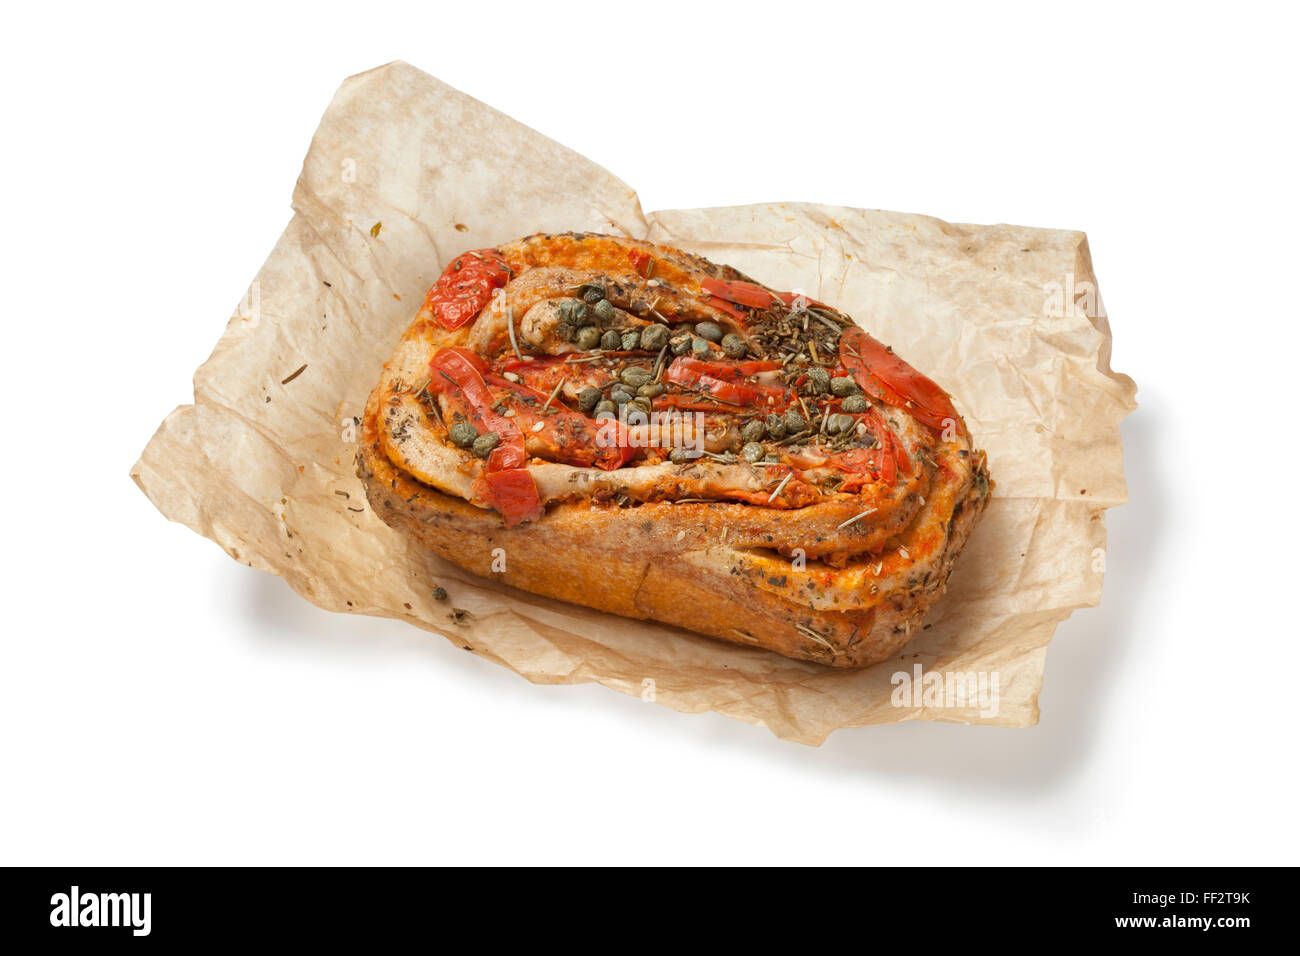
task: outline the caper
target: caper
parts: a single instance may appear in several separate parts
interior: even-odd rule
[[[464,421],[455,422],[450,428],[448,432],[453,443],[459,447],[464,448],[470,446],[478,435],[477,431],[474,426]]]
[[[682,464],[692,461],[694,457],[688,449],[681,447],[676,447],[671,450],[669,457],[670,461],[676,464]]]
[[[638,348],[640,341],[640,332],[636,330],[622,332],[621,339],[621,346],[624,351],[632,351]]]
[[[691,349],[692,338],[689,334],[674,336],[670,341],[670,350],[674,356],[679,356],[684,354]]]
[[[859,391],[858,387],[851,377],[844,376],[831,379],[830,386],[832,393],[838,397],[846,397],[854,394]]]
[[[622,339],[620,335],[617,331],[611,329],[604,332],[600,339],[600,348],[603,350],[611,351],[620,350],[622,343]]]
[[[658,351],[669,341],[668,329],[664,325],[655,324],[644,327],[640,334],[640,348],[650,351]]]
[[[780,463],[780,455],[775,452],[770,452],[765,456],[764,461],[768,463]]]
[[[766,453],[764,446],[760,443],[751,441],[743,446],[741,452],[741,456],[747,461],[752,463],[762,460]]]
[[[653,398],[660,396],[666,393],[667,389],[666,385],[662,383],[649,383],[638,387],[637,392],[638,396]]]
[[[490,453],[499,443],[499,435],[495,432],[487,432],[474,439],[472,443],[472,453],[479,458],[486,458]]]
[[[699,336],[711,342],[721,342],[723,335],[722,329],[716,323],[706,321],[695,324],[695,333]]]
[[[603,399],[595,405],[594,413],[595,417],[611,416],[615,415],[617,411],[617,407],[615,403],[608,399]]]
[[[578,394],[577,401],[579,409],[585,413],[591,413],[592,411],[602,399],[602,393],[600,389],[588,386],[582,389]]]
[[[698,337],[693,337],[690,343],[690,348],[693,353],[700,354],[706,354],[709,350],[709,343],[704,338]]]
[[[620,381],[624,384],[633,388],[638,388],[649,383],[652,377],[651,372],[644,367],[636,366],[629,366],[622,369],[619,375]]]
[[[579,330],[576,337],[575,342],[579,349],[584,350],[589,350],[597,348],[600,344],[601,340],[601,334],[600,330],[593,326],[588,326]]]
[[[828,417],[827,428],[831,433],[836,434],[847,432],[852,430],[856,424],[855,420],[851,415],[843,414],[834,414]]]
[[[741,358],[747,353],[747,345],[742,337],[734,333],[729,333],[722,338],[722,347],[725,354],[732,358]]]
[[[815,367],[808,372],[808,382],[814,394],[823,394],[827,392],[830,386],[831,377],[825,368]]]
[[[786,437],[787,432],[786,419],[781,415],[777,413],[772,413],[767,416],[765,424],[768,435],[772,440],[780,440]]]
[[[615,310],[613,305],[606,299],[602,299],[595,303],[592,310],[597,321],[603,324],[607,324],[613,320],[615,316]]]
[[[622,385],[616,385],[609,391],[609,399],[620,406],[632,400],[633,394],[629,389]]]
[[[785,425],[788,433],[793,434],[801,431],[806,428],[806,422],[802,415],[796,410],[792,408],[785,413]]]
[[[432,590],[431,594],[434,600],[441,601],[446,601],[448,598],[448,592],[443,586],[435,586]]]
[[[588,303],[593,305],[604,299],[604,291],[601,285],[597,284],[584,284],[579,290],[582,298]]]
[[[652,400],[647,397],[639,396],[633,398],[628,402],[627,407],[630,410],[635,409],[645,413],[647,416],[651,413],[653,406]]]
[[[842,409],[846,412],[854,414],[858,414],[865,413],[868,408],[868,404],[866,400],[861,394],[856,395],[851,395],[845,398],[842,403]]]
[[[758,420],[754,420],[747,423],[743,428],[741,432],[741,440],[747,444],[757,442],[763,438],[765,430],[763,422]]]
[[[575,299],[566,299],[559,304],[559,314],[562,321],[577,325],[582,324],[587,317],[587,306],[583,301]]]

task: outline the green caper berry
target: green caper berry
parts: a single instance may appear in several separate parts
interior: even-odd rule
[[[610,400],[619,405],[625,404],[631,400],[633,396],[632,392],[622,385],[616,385],[610,390],[609,395]]]
[[[764,461],[770,463],[779,463],[781,459],[778,453],[770,452],[765,456]]]
[[[589,350],[597,348],[600,344],[601,338],[601,331],[593,326],[589,326],[583,328],[578,331],[575,342],[580,350]]]
[[[648,383],[652,377],[651,371],[639,366],[628,366],[621,370],[619,377],[622,383],[633,388],[637,388]]]
[[[615,403],[608,399],[603,399],[595,405],[594,413],[595,417],[610,416],[615,415],[617,411],[617,407]]]
[[[602,399],[602,394],[599,388],[591,387],[585,387],[579,393],[577,399],[579,409],[585,413],[590,413]]]
[[[450,437],[453,443],[462,448],[468,447],[473,444],[474,440],[478,437],[478,433],[474,426],[467,422],[461,421],[453,424],[449,431]]]
[[[823,394],[827,392],[830,386],[831,377],[825,368],[815,367],[809,371],[808,376],[809,384],[814,394]]]
[[[868,408],[868,404],[865,398],[861,395],[850,395],[843,400],[842,405],[843,410],[848,413],[855,414],[865,413]]]
[[[741,440],[747,444],[757,442],[763,438],[765,430],[763,422],[758,420],[754,420],[747,423],[743,428],[741,434]]]
[[[692,338],[688,335],[681,335],[671,339],[670,344],[670,350],[674,356],[679,356],[684,354],[691,349]]]
[[[762,460],[766,453],[764,446],[756,442],[749,442],[742,447],[741,456],[747,461],[753,463]]]
[[[671,450],[669,457],[670,461],[676,464],[680,464],[687,463],[693,460],[693,457],[687,449],[682,447],[676,447]]]
[[[607,299],[602,299],[595,303],[592,310],[597,321],[603,324],[607,324],[613,320],[615,316],[615,310],[613,305]]]
[[[666,385],[662,383],[651,383],[640,386],[637,391],[637,395],[645,397],[652,398],[658,397],[666,393],[667,389]]]
[[[499,435],[495,432],[487,432],[477,437],[472,444],[472,453],[477,457],[482,458],[486,458],[490,453],[499,443]]]
[[[827,426],[829,431],[833,433],[844,433],[852,430],[856,423],[854,419],[851,415],[841,414],[835,414],[830,416]]]
[[[559,313],[561,320],[576,325],[581,324],[587,315],[587,308],[585,303],[576,299],[565,299],[559,305]]]
[[[583,286],[580,290],[582,298],[589,304],[595,305],[604,299],[604,291],[600,285],[592,284],[588,284]]]
[[[742,337],[734,333],[729,333],[722,338],[722,347],[725,354],[729,357],[735,359],[741,358],[747,353],[747,345]]]
[[[832,393],[838,397],[846,397],[859,391],[858,387],[852,378],[846,376],[831,379],[830,386]]]
[[[695,324],[695,333],[699,336],[713,343],[721,342],[723,335],[721,327],[712,322],[705,321]]]
[[[780,440],[786,437],[787,432],[786,419],[781,415],[777,413],[772,413],[767,416],[765,424],[768,435],[772,440]]]
[[[627,407],[630,410],[635,409],[644,412],[647,416],[651,413],[653,406],[652,399],[645,397],[639,396],[633,398],[628,402]]]
[[[806,426],[806,422],[802,415],[797,411],[793,409],[789,409],[786,413],[785,418],[785,425],[788,433],[793,434],[804,430]]]
[[[640,348],[650,351],[658,351],[669,341],[669,334],[667,328],[661,325],[656,324],[642,328],[640,335]]]
[[[621,337],[617,331],[613,330],[607,330],[602,335],[600,341],[600,346],[602,350],[613,351],[620,349],[622,341]]]
[[[620,341],[622,350],[627,351],[636,350],[639,345],[640,333],[636,330],[622,332]]]
[[[698,354],[703,354],[709,352],[709,343],[704,339],[699,337],[695,337],[691,339],[690,347],[691,351]]]

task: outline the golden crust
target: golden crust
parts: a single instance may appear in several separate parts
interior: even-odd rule
[[[357,465],[371,505],[383,520],[433,552],[473,572],[531,592],[632,618],[660,621],[726,641],[837,667],[860,667],[887,658],[908,642],[945,586],[955,560],[987,502],[989,483],[983,454],[972,448],[963,428],[940,439],[918,425],[904,409],[888,409],[903,444],[924,466],[874,501],[875,513],[837,527],[828,522],[859,514],[860,503],[843,495],[819,525],[813,507],[784,509],[731,500],[628,500],[588,494],[550,499],[538,519],[508,527],[497,513],[471,501],[472,478],[483,465],[449,444],[438,414],[413,399],[420,371],[438,348],[462,344],[475,333],[473,325],[448,333],[434,326],[425,307],[406,334],[367,403]],[[684,280],[694,272],[729,279],[741,274],[685,254],[628,240],[610,241],[651,250]],[[548,266],[545,243],[534,237],[500,249],[526,269]],[[662,487],[663,473],[680,474],[679,486],[692,487],[691,464],[664,463],[653,478]],[[635,468],[606,472],[550,463],[544,469],[568,469],[569,479],[637,472]],[[505,548],[505,571],[493,570],[493,551]],[[609,267],[596,258],[575,264],[588,270]],[[528,468],[543,472],[535,458]]]

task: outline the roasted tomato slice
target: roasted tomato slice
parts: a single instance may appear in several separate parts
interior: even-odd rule
[[[487,470],[481,478],[483,496],[502,516],[508,528],[525,521],[536,520],[543,513],[535,482],[526,468],[520,467],[496,471]]]
[[[494,408],[496,401],[484,378],[486,366],[481,357],[466,348],[454,347],[440,350],[430,362],[432,374],[428,387],[431,392],[439,393],[451,386],[459,390],[482,430],[497,432],[503,445],[517,443],[522,449],[522,439],[518,429],[510,419],[497,413]]]
[[[542,411],[549,393],[488,373],[486,383],[492,387],[494,400],[508,403],[516,413],[510,420],[525,438],[525,442],[532,442],[535,451],[541,446],[539,456],[551,461],[585,467],[594,465],[605,470],[617,469],[636,456],[637,450],[628,440],[627,428],[620,422],[595,421],[556,402],[546,411]]]
[[[737,309],[725,300],[715,296],[705,296],[701,301],[725,313],[742,323],[747,322],[749,317],[743,312]]]
[[[772,305],[776,295],[758,284],[740,281],[728,281],[709,278],[703,278],[700,283],[702,289],[712,295],[730,302],[756,309],[766,309]]]
[[[682,355],[673,361],[664,376],[669,382],[690,387],[698,387],[726,403],[746,407],[766,402],[767,397],[784,397],[787,393],[783,387],[744,383],[745,375],[778,369],[780,363],[762,362],[738,363],[729,364],[705,361]],[[752,371],[746,372],[743,367],[747,367]]]
[[[959,426],[960,420],[948,396],[939,386],[896,355],[862,329],[856,327],[844,330],[840,343],[840,360],[864,391],[881,401],[906,409],[919,421],[933,429],[940,430],[953,425]]]
[[[775,361],[746,360],[730,362],[700,362],[701,365],[707,365],[713,370],[712,374],[722,378],[731,379],[756,375],[763,372],[776,371],[782,368],[782,363]]]
[[[487,372],[486,363],[476,352],[460,347],[452,347],[439,350],[430,361],[430,366],[434,374],[430,383],[430,389],[436,392],[441,391],[448,382],[465,391],[482,389],[483,395],[487,394],[482,378]]]
[[[744,306],[757,309],[768,309],[777,300],[789,308],[799,296],[795,293],[775,291],[753,283],[742,281],[729,281],[706,278],[701,280],[701,288],[715,297]],[[803,298],[808,304],[825,307],[822,303],[805,296]]]
[[[511,276],[511,270],[505,259],[496,250],[486,249],[465,253],[454,260],[426,295],[426,303],[439,325],[448,330],[455,329],[473,320],[490,300],[494,291],[504,286]]]
[[[496,432],[500,441],[489,455],[484,472],[475,482],[476,492],[500,514],[508,527],[538,517],[542,511],[540,497],[533,478],[524,466],[526,459],[522,434],[512,420],[495,411],[493,394],[484,378],[486,366],[480,356],[466,349],[455,347],[439,350],[430,362],[432,374],[428,388],[435,393],[455,389],[470,408],[481,430]]]

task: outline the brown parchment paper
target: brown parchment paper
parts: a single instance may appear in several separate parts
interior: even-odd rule
[[[1119,422],[1135,406],[1133,381],[1109,370],[1110,341],[1083,233],[1011,226],[954,225],[923,216],[792,203],[643,214],[633,189],[579,155],[406,64],[396,62],[345,81],[319,124],[293,195],[294,216],[194,381],[194,402],[167,415],[131,473],[160,512],[214,540],[235,559],[282,576],[301,595],[325,609],[399,618],[442,635],[538,683],[597,682],[683,712],[716,711],[813,745],[838,728],[920,719],[1025,726],[1035,723],[1045,650],[1054,629],[1073,609],[1098,603],[1104,565],[1104,509],[1125,501]],[[370,512],[353,468],[356,432],[351,426],[396,342],[450,256],[538,231],[597,230],[665,242],[734,265],[772,287],[798,289],[845,310],[951,392],[989,458],[996,491],[926,628],[898,657],[863,671],[837,671],[541,598],[474,576],[417,549]],[[982,670],[999,675],[999,708],[893,707],[891,674]],[[449,604],[472,612],[468,627],[448,620]],[[431,599],[433,582],[451,592],[448,604]]]

